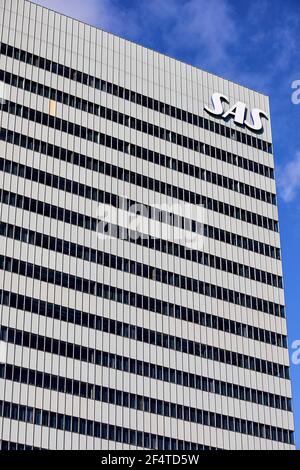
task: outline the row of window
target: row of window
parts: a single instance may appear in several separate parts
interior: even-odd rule
[[[116,354],[75,345],[73,354],[73,345],[59,340],[55,340],[47,337],[38,336],[38,340],[32,340],[28,338],[29,333],[26,333],[25,344],[40,351],[51,352],[65,356],[70,357],[101,366],[166,382],[240,400],[246,401],[269,407],[276,408],[288,411],[292,410],[291,399],[283,396],[275,395],[274,394],[211,378],[142,361],[127,357],[123,357]],[[84,316],[80,311],[68,308],[60,307],[53,304],[19,295],[20,304],[17,305],[20,310],[24,308],[37,314],[59,319],[73,323],[81,324],[79,319],[82,319],[82,326],[90,326],[83,323],[87,318],[92,321],[91,327],[94,328],[94,324],[99,324],[96,316]],[[5,326],[0,330],[2,337],[14,344],[23,345],[22,332],[17,332],[14,339],[13,334],[7,335]],[[22,297],[24,301],[22,304]]]
[[[83,196],[89,196],[99,202],[104,200],[103,191],[98,190],[64,178],[60,177],[14,162],[0,158],[0,170],[44,184]],[[195,250],[196,263],[227,272],[266,284],[281,288],[283,287],[281,276],[223,258]],[[171,280],[167,280],[168,276],[167,272],[153,267],[152,272],[155,268],[155,281],[165,282],[178,287],[192,282],[177,274],[172,272]],[[131,264],[130,270],[134,275],[138,270],[143,271],[142,266],[132,260],[128,260]],[[110,230],[110,234],[113,235],[112,226],[101,221],[98,228],[104,232]],[[93,257],[92,261],[97,262],[96,252],[92,252]],[[158,213],[155,218],[159,218],[161,214]],[[173,221],[179,217],[174,215]],[[139,233],[136,232],[136,239]],[[148,276],[153,279],[152,275]],[[5,230],[3,226],[1,230]],[[179,225],[179,220],[176,225]]]
[[[270,285],[274,287],[282,288],[283,286],[281,277],[271,273],[263,271],[222,258],[195,250],[184,249],[185,247],[171,242],[167,242],[167,250],[159,248],[164,245],[164,240],[160,239],[156,239],[154,244],[146,238],[146,241],[140,239],[136,244],[144,247],[148,247],[160,250],[169,254],[199,263],[199,264],[207,266],[243,277]],[[173,272],[168,272],[155,267],[149,266],[149,274],[148,267],[139,266],[139,264],[131,260],[130,265],[125,271],[138,275],[140,271],[144,277],[193,291],[200,293],[195,280],[191,279]],[[123,240],[129,239],[134,240],[134,237],[139,237],[139,233],[131,230],[129,238],[126,235],[126,230],[119,226],[100,221],[98,227],[98,233]],[[112,267],[119,263],[112,255],[109,262]],[[95,254],[90,256],[97,256]]]
[[[61,253],[95,263],[110,267],[124,272],[165,283],[190,290],[195,290],[194,280],[172,272],[168,272],[164,270],[128,259],[77,244],[24,228],[1,222],[0,223],[0,235],[55,251]],[[286,344],[286,337],[280,335],[277,337],[268,337],[265,342],[280,345]]]
[[[120,179],[127,179],[129,174],[126,170],[121,169],[107,163],[102,162],[97,159],[90,157],[35,139],[26,136],[18,133],[1,128],[0,131],[0,140],[8,142],[39,153],[48,156],[64,161],[108,175],[114,174]],[[222,229],[204,224],[200,228],[188,219],[178,216],[177,218],[179,226],[182,227],[182,224],[186,224],[191,230],[202,231],[204,236],[266,256],[278,259],[282,258],[281,257],[280,249],[276,247],[236,234],[226,231]],[[149,217],[158,220],[166,220],[167,224],[171,222],[176,223],[176,217],[159,209],[148,206],[143,204],[147,209]],[[116,195],[103,192],[104,202],[115,207],[122,207],[121,202],[124,200]],[[169,244],[170,254],[177,249],[178,245],[174,244]],[[137,202],[128,200],[129,206],[135,206]],[[190,256],[191,250],[186,250],[186,256]]]
[[[138,186],[193,204],[202,205],[208,209],[245,222],[274,231],[278,232],[278,221],[272,219],[267,217],[211,198],[177,186],[143,175],[121,168],[115,167],[116,176],[110,175],[117,178],[121,174],[123,180],[129,179],[129,182]],[[95,132],[84,127],[21,105],[7,101],[6,100],[2,107],[4,111],[14,114],[26,119],[60,130],[69,134],[95,141],[93,135]],[[118,150],[124,151],[124,141],[101,133],[96,132],[99,137],[96,141],[102,145]],[[129,153],[133,144],[126,144],[128,147],[125,153]],[[104,170],[111,167],[105,165]],[[81,134],[83,129],[85,137]],[[89,135],[89,132],[93,133]]]
[[[250,370],[282,378],[289,379],[289,367],[284,365],[247,355],[204,344],[178,337],[174,337],[170,335],[165,335],[169,342],[164,345],[162,340],[164,335],[154,331],[150,335],[150,330],[143,329],[143,336],[142,341],[151,344],[151,340],[155,346],[157,340],[159,346],[174,350],[199,357]],[[1,338],[11,342],[18,341],[18,344],[29,347],[35,347],[38,343],[38,335],[31,334],[26,332],[21,332],[15,335],[16,331],[12,329],[1,327]],[[80,355],[75,357],[76,350],[72,347],[70,352],[67,348],[68,357],[80,359]],[[109,289],[103,289],[103,298],[108,298]],[[55,348],[54,350],[47,350],[47,352],[57,353]],[[44,339],[42,339],[41,347],[44,343]],[[79,350],[76,352],[79,354]]]
[[[165,436],[152,434],[127,428],[117,426],[89,420],[72,416],[35,408],[23,405],[0,401],[0,415],[1,417],[47,427],[54,429],[81,434],[93,437],[117,442],[147,448],[165,450],[207,450],[211,448],[194,442],[188,442],[177,439],[173,439]],[[289,435],[288,438],[291,443],[293,442],[293,433],[288,431]],[[279,428],[274,428],[279,432],[278,437],[283,437],[283,431]]]
[[[2,222],[0,222],[0,235],[18,240],[75,257],[121,270],[133,274],[186,289],[195,291],[196,287],[192,279],[173,273],[153,267],[128,259],[123,258],[97,250],[53,237],[44,234],[20,227]],[[255,272],[253,269],[243,265],[238,265],[239,271],[236,270],[236,263],[208,254],[193,250],[192,255],[187,257],[181,249],[174,251],[174,255],[189,259],[199,263],[249,278],[254,280]],[[268,279],[268,285],[271,278],[272,274],[263,272],[261,279],[256,276],[256,280]],[[154,248],[170,254],[171,251],[155,244]],[[114,225],[115,229],[112,232],[112,236],[116,236],[116,231],[120,228]],[[280,339],[278,345],[285,344],[285,339]],[[156,239],[162,246],[164,246],[163,240]],[[135,231],[131,238],[134,239]],[[117,234],[123,239],[122,234]]]
[[[289,436],[290,431],[286,429],[272,427],[264,424],[204,410],[179,404],[119,390],[71,379],[64,377],[21,367],[13,366],[8,364],[5,366],[0,364],[0,378],[10,380],[16,382],[85,398],[101,402],[167,417],[213,427],[220,429],[244,434],[267,439],[278,440],[285,443],[290,443]]]
[[[141,94],[111,83],[49,60],[11,46],[1,42],[1,54],[32,65],[69,79],[97,89],[142,106],[183,121],[193,125],[216,133],[223,136],[272,154],[272,144],[261,139],[231,128],[231,127],[218,123],[181,109],[167,104]],[[261,172],[266,176],[274,176]]]
[[[203,358],[220,362],[225,364],[229,364],[272,375],[280,376],[277,369],[283,370],[283,366],[271,362],[267,364],[261,365],[261,360],[253,357],[235,353],[215,347],[210,346],[187,339],[166,334],[145,328],[134,326],[103,317],[99,317],[98,328],[101,331],[125,337],[148,344],[155,345],[155,346],[169,349]]]
[[[246,358],[242,356],[238,358],[239,362],[235,364],[236,361],[231,358],[230,352],[202,344],[193,341],[152,330],[132,325],[103,317],[97,317],[96,326],[97,330],[131,339],[160,347],[198,356],[204,359],[208,359],[218,361],[227,364],[232,364],[260,371],[259,359],[256,360],[257,364],[254,364],[254,357]],[[8,294],[3,293],[3,305],[9,304],[15,308],[22,306],[22,300],[24,306],[24,299],[18,299],[16,294],[12,293],[10,302]],[[27,303],[30,308],[32,299],[28,298]],[[81,325],[91,328],[96,325]],[[36,302],[34,308],[38,306]],[[269,367],[271,372],[271,365]],[[32,311],[33,307],[29,310]]]
[[[97,220],[59,207],[12,193],[6,191],[0,190],[0,202],[26,210],[30,210],[31,212],[40,214],[46,217],[50,216],[55,219],[83,227],[87,229],[97,230]],[[209,296],[221,300],[276,316],[285,317],[285,309],[284,305],[279,304],[263,299],[252,296],[208,283],[201,281],[197,281],[198,288],[198,292],[203,295]],[[84,291],[94,294],[96,285],[91,281],[87,280],[83,284]],[[166,309],[173,304],[166,303]],[[142,297],[139,297],[138,303],[142,302]],[[144,308],[148,309],[144,299]],[[116,293],[112,291],[111,295],[115,296]],[[73,285],[73,279],[71,282]]]
[[[0,440],[0,450],[3,451],[23,451],[36,450],[40,450],[42,449],[31,445],[27,445],[22,443],[11,442],[13,441]]]
[[[114,207],[128,211],[137,208],[137,211],[141,211],[140,206],[136,201],[121,197],[114,194],[109,197],[105,191],[62,177],[31,167],[26,166],[22,164],[1,158],[0,161],[0,170],[52,187],[93,200],[100,203],[109,199]],[[198,233],[202,233],[202,224],[195,221],[179,215],[162,210],[158,208],[143,204],[142,209],[147,211],[147,216],[151,219],[166,223],[169,225],[192,231]],[[103,163],[101,162],[99,166],[99,172],[106,175],[115,177],[124,181],[129,181],[142,187],[142,177],[136,179],[137,174],[133,172],[119,168],[114,165]],[[135,178],[130,178],[131,172]]]
[[[145,133],[170,141],[174,143],[179,143],[176,134],[148,123],[124,114],[68,94],[40,84],[7,72],[0,70],[0,79],[9,84],[57,101],[76,108],[118,123]],[[276,195],[269,192],[222,175],[198,167],[186,162],[151,151],[147,151],[153,153],[149,158],[147,153],[145,160],[158,162],[158,164],[213,184],[226,188],[271,204],[276,205]],[[204,144],[201,144],[201,153],[203,153]]]
[[[160,281],[173,285],[196,292],[200,294],[209,296],[233,303],[239,305],[279,316],[284,316],[284,306],[273,302],[229,290],[225,288],[182,276],[178,277],[172,272],[169,277],[167,272],[161,271]],[[4,203],[42,214],[46,216],[51,214],[52,217],[65,222],[85,227],[90,229],[90,222],[96,220],[86,216],[82,216],[75,212],[64,209],[38,201],[31,199],[5,191],[0,191],[0,201]],[[97,223],[96,221],[92,229],[97,230]],[[148,278],[153,278],[153,272],[150,276],[148,272]],[[160,269],[153,267],[158,273]]]

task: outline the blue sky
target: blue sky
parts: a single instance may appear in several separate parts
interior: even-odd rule
[[[298,289],[300,289],[300,252],[299,248],[300,232],[300,104],[293,104],[291,98],[293,90],[291,84],[296,80],[300,80],[300,2],[296,0],[277,1],[269,0],[254,0],[250,2],[235,0],[98,0],[34,0],[38,3],[119,35],[151,48],[262,92],[270,96],[272,127],[275,153],[283,260],[284,267],[290,353],[291,358],[293,351],[292,344],[300,338],[300,330]],[[295,414],[297,447],[300,448],[300,365],[291,363]]]

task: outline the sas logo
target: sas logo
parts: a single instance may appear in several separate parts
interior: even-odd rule
[[[247,111],[246,104],[240,101],[236,102],[233,106],[226,110],[224,108],[224,103],[229,104],[229,100],[227,96],[223,94],[219,93],[214,93],[211,98],[212,108],[210,108],[207,106],[204,107],[205,111],[215,116],[219,116],[224,119],[228,119],[232,118],[236,124],[241,126],[245,126],[252,131],[260,132],[263,128],[262,118],[269,119],[266,113],[260,109],[255,108],[250,112],[250,116],[251,122],[246,120],[247,116]]]

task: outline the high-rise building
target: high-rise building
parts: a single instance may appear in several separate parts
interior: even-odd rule
[[[266,96],[25,0],[0,0],[1,153],[0,158],[0,436],[1,448],[100,449],[291,449],[295,446],[284,299],[269,102]]]

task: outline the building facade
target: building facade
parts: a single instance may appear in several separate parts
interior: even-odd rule
[[[269,103],[268,97],[25,0],[0,0],[0,117],[0,301],[0,448],[91,449],[294,449],[294,432],[284,299]]]

